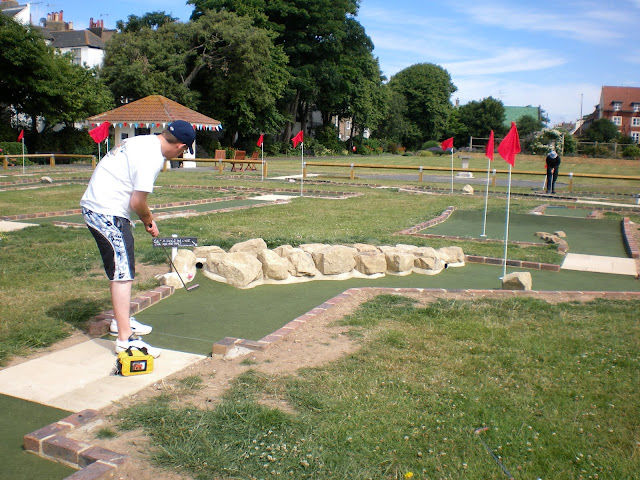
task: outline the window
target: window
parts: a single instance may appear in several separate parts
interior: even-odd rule
[[[632,120],[632,126],[640,126],[640,117],[633,117]]]
[[[621,110],[622,106],[622,102],[613,102],[613,107],[614,111],[618,111]]]
[[[640,103],[634,103],[632,104],[633,108],[633,112],[640,112]]]
[[[632,132],[631,135],[632,140],[636,143],[640,143],[640,132]]]
[[[81,49],[79,48],[72,48],[71,51],[73,54],[73,63],[77,65],[81,65]]]
[[[612,118],[611,116],[611,121],[617,126],[621,126],[622,124],[622,117],[620,116],[613,116]]]

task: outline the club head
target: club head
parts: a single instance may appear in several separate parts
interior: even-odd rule
[[[199,284],[195,284],[186,288],[186,291],[191,291],[196,289],[199,288]]]

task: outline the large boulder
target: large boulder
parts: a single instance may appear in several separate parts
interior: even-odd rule
[[[312,277],[320,274],[314,263],[312,255],[300,249],[294,249],[287,257],[291,265],[289,272],[292,275],[298,277]]]
[[[205,259],[210,253],[226,253],[221,247],[217,246],[200,246],[193,248],[193,252],[197,258],[201,258]]]
[[[196,255],[190,250],[180,249],[173,260],[173,264],[176,270],[180,275],[183,281],[186,283],[193,280],[196,274]]]
[[[438,272],[444,269],[444,264],[440,257],[434,248],[430,247],[419,247],[412,251],[412,252],[415,257],[414,262],[414,266],[422,270],[426,270],[432,272]]]
[[[502,290],[532,290],[532,278],[530,272],[514,272],[504,276],[502,282]]]
[[[364,251],[356,255],[355,258],[356,262],[355,269],[361,273],[367,275],[371,275],[385,273],[387,269],[386,255],[376,249],[376,251]]]
[[[210,254],[207,259],[207,268],[213,273],[225,278],[228,283],[239,288],[243,288],[255,281],[263,278],[263,269],[262,264],[253,254],[246,252],[235,252],[222,255],[220,254]]]
[[[355,255],[358,252],[353,248],[342,245],[337,245],[333,246],[324,246],[324,248],[316,250],[312,255],[314,261],[317,269],[324,275],[336,275],[351,272],[354,268],[356,264]]]
[[[368,244],[357,243],[352,245],[353,249],[354,247],[358,253],[369,252],[379,252],[379,248],[375,246],[370,244]]]
[[[291,245],[285,244],[287,245],[281,245],[272,250],[280,256],[284,258],[288,257],[290,253],[292,253],[295,249]]]
[[[385,253],[387,268],[388,271],[392,273],[404,273],[409,272],[413,269],[415,257],[412,253],[394,252]]]
[[[263,276],[266,278],[276,280],[285,280],[289,275],[289,269],[291,268],[291,264],[288,259],[282,257],[272,250],[263,250],[258,253],[257,258],[262,264]]]
[[[412,253],[420,247],[414,246],[416,245],[402,244],[396,244],[395,247],[399,252],[406,253]]]
[[[461,247],[455,246],[451,246],[447,247],[443,247],[436,250],[438,257],[446,264],[451,264],[455,265],[458,264],[462,265],[465,261],[465,256],[463,251]]]
[[[252,254],[256,257],[257,253],[268,248],[265,241],[259,237],[255,239],[251,239],[244,242],[240,242],[235,244],[229,249],[229,253],[244,252]]]
[[[302,250],[310,254],[312,254],[323,249],[327,247],[327,245],[318,243],[314,243],[310,244],[302,244],[298,247]]]

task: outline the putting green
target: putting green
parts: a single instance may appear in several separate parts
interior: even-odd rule
[[[244,290],[210,280],[199,273],[195,281],[200,284],[200,288],[187,292],[182,288],[166,299],[136,315],[141,322],[153,325],[154,332],[145,338],[154,346],[206,355],[211,354],[212,344],[226,337],[231,337],[258,340],[281,327],[287,323],[347,289],[355,287],[389,287],[465,289],[499,289],[502,267],[477,264],[469,264],[460,268],[450,268],[434,276],[414,274],[407,276],[388,276],[378,279],[353,279],[340,281],[322,280],[286,285],[266,285]],[[534,289],[547,290],[571,290],[640,291],[640,282],[629,276],[568,271],[552,272],[531,270]],[[516,271],[510,268],[507,272]]]
[[[23,450],[22,445],[24,435],[44,427],[70,415],[70,412],[50,407],[4,395],[0,395],[0,409],[3,413],[0,417],[0,478],[15,480],[32,480],[36,478],[56,480],[65,478],[73,474],[77,470],[62,464],[50,461]]]
[[[511,214],[509,221],[509,241],[544,243],[534,234],[539,231],[552,233],[560,230],[565,231],[570,253],[609,256],[628,258],[624,244],[620,221],[608,219],[593,219],[547,215]],[[480,238],[483,226],[483,211],[464,211],[456,210],[446,221],[433,227],[424,229],[419,233],[474,238]],[[488,212],[487,218],[486,231],[487,238],[504,241],[505,229],[505,213]]]

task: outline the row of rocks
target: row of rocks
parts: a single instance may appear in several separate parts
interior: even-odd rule
[[[174,264],[183,281],[188,282],[194,279],[197,267],[201,267],[205,276],[213,280],[227,283],[239,288],[248,288],[267,283],[289,283],[321,279],[376,278],[389,274],[396,275],[407,275],[413,272],[430,275],[439,274],[444,268],[463,266],[465,261],[464,251],[459,247],[453,246],[436,249],[429,247],[418,247],[413,245],[377,246],[366,244],[343,245],[305,244],[298,247],[284,245],[271,250],[261,238],[235,244],[226,252],[218,246],[203,246],[188,250],[179,250],[174,260]],[[182,283],[175,273],[160,276],[164,283],[181,289]]]

